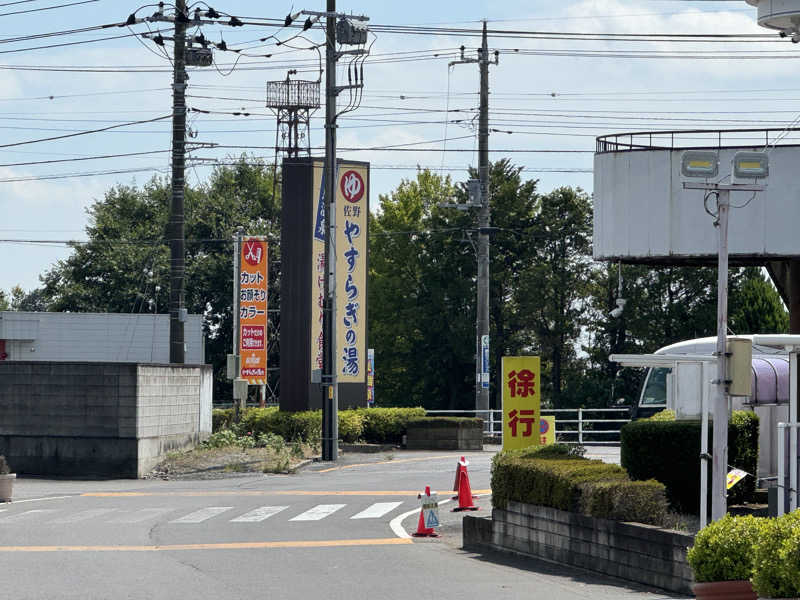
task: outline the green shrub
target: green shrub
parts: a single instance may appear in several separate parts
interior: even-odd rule
[[[669,409],[665,409],[654,414],[646,420],[653,421],[676,421],[676,414],[674,410]]]
[[[212,409],[212,431],[215,432],[225,429],[229,429],[233,425],[234,411],[231,407],[231,409]]]
[[[575,457],[580,457],[584,456],[586,450],[584,446],[565,444],[551,444],[542,446],[533,446],[518,451],[520,456],[528,458],[546,458],[561,457],[563,458],[572,456]]]
[[[381,444],[385,443],[400,444],[403,436],[407,431],[408,420],[425,416],[425,409],[421,407],[414,408],[364,408],[356,409],[362,416],[364,425],[363,436],[366,442]]]
[[[663,485],[655,481],[631,482],[624,470],[619,466],[569,455],[570,448],[562,445],[558,448],[545,447],[540,449],[503,452],[493,458],[491,486],[493,491],[492,504],[499,508],[506,508],[509,501],[545,506],[597,517],[656,524],[661,524],[666,514],[667,504]]]
[[[800,511],[794,511],[776,519],[765,519],[754,549],[753,586],[759,597],[780,598],[800,598]]]
[[[646,419],[625,424],[621,430],[621,463],[633,480],[655,479],[665,484],[669,503],[679,512],[699,514],[700,434],[700,422],[695,420],[683,420],[675,421]],[[728,463],[751,474],[756,474],[758,458],[758,417],[752,412],[735,410],[729,424],[728,447]],[[728,492],[728,504],[737,504],[746,500],[753,494],[755,487],[755,477],[747,477]],[[713,424],[709,425],[709,447],[711,447],[711,435]]]
[[[361,411],[351,410],[338,411],[338,429],[339,439],[347,443],[353,443],[358,441],[362,438],[364,430],[364,418]]]
[[[425,428],[435,428],[437,429],[444,428],[483,429],[483,421],[481,418],[459,417],[417,417],[408,420],[408,428],[414,427]]]
[[[211,435],[202,445],[208,448],[220,448],[230,446],[237,443],[238,437],[235,432],[229,429],[225,429],[212,433]]]
[[[696,535],[694,544],[689,550],[687,559],[694,573],[695,581],[699,583],[721,581],[748,580],[753,576],[754,566],[754,547],[764,526],[764,520],[749,516],[727,516],[706,526]]]

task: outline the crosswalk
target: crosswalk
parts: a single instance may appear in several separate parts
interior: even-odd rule
[[[194,525],[222,519],[234,524],[259,523],[280,515],[290,522],[298,523],[319,521],[335,515],[345,519],[377,519],[387,517],[402,506],[404,502],[379,502],[366,506],[350,506],[346,504],[319,504],[310,508],[285,505],[267,505],[243,510],[233,506],[207,506],[191,510],[174,507],[151,507],[132,510],[121,508],[94,508],[81,510],[53,509],[33,509],[16,511],[12,508],[0,508],[0,529],[5,525],[20,523],[41,523],[51,525],[62,525],[79,524],[85,522],[102,522],[112,524],[134,524],[166,518],[168,524],[179,526]]]

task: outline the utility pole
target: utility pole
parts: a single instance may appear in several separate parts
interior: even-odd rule
[[[486,411],[479,413],[490,420],[489,387],[489,292],[490,282],[489,229],[491,222],[489,199],[489,145],[488,105],[489,89],[487,22],[483,21],[482,43],[479,59],[480,85],[479,126],[479,170],[481,205],[479,212],[477,263],[477,334],[479,375],[480,379],[476,383],[476,411]]]
[[[324,174],[326,187],[325,194],[325,264],[328,274],[324,282],[323,327],[324,352],[323,357],[323,389],[322,460],[329,461],[336,461],[338,457],[338,391],[335,354],[336,330],[335,321],[336,295],[336,258],[334,252],[335,228],[336,172],[336,61],[336,0],[327,0],[326,11],[326,111],[325,116],[326,150]]]
[[[489,383],[489,322],[490,252],[491,214],[489,188],[489,63],[487,21],[483,21],[482,43],[477,59],[465,59],[464,54],[464,47],[461,48],[461,59],[449,63],[448,67],[458,64],[478,63],[480,79],[479,127],[479,197],[477,261],[477,310],[476,319],[475,408],[476,414],[490,420]],[[476,205],[471,201],[464,205],[441,204],[465,210]],[[495,51],[493,64],[499,64],[499,52]]]
[[[184,203],[186,103],[185,98],[187,76],[185,68],[185,60],[186,6],[185,0],[176,0],[176,11],[174,23],[173,124],[172,159],[172,191],[168,232],[170,248],[170,284],[169,301],[170,329],[169,333],[170,363],[185,363],[184,327],[185,239]]]
[[[323,285],[323,353],[322,398],[323,417],[322,430],[322,461],[336,461],[338,457],[338,385],[336,337],[336,256],[335,239],[336,225],[335,218],[337,177],[336,140],[337,116],[336,98],[342,90],[363,88],[363,80],[341,86],[336,86],[336,63],[343,54],[356,56],[368,54],[364,49],[337,51],[337,19],[341,19],[342,33],[339,43],[343,45],[362,45],[366,43],[367,31],[365,24],[356,26],[353,22],[363,23],[369,19],[364,16],[336,14],[336,0],[327,0],[325,13],[303,10],[300,14],[326,19],[326,107],[325,118],[326,148],[324,174],[325,202],[324,226],[326,232],[324,250],[327,273]]]

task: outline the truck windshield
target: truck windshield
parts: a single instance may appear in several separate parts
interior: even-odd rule
[[[641,398],[640,405],[645,406],[666,405],[666,376],[673,369],[667,368],[652,368],[649,372]]]

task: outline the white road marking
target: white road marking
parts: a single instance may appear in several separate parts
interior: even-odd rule
[[[93,509],[87,510],[53,520],[51,523],[56,524],[67,524],[80,522],[98,518],[116,511],[118,509],[108,508],[102,508],[98,509]]]
[[[234,507],[206,507],[169,522],[180,524],[191,524],[200,523],[232,509]]]
[[[260,522],[288,508],[288,506],[264,506],[253,510],[231,520],[230,522]]]
[[[143,509],[108,520],[107,523],[118,524],[130,524],[143,522],[143,521],[155,518],[173,510],[172,508],[150,508],[148,509]]]
[[[350,518],[352,519],[361,519],[378,518],[383,516],[400,506],[403,502],[385,502],[381,503],[376,503],[355,515]]]
[[[412,510],[401,514],[392,519],[390,523],[390,527],[397,536],[397,537],[406,539],[412,537],[405,529],[402,525],[402,521],[413,514],[419,515],[421,508],[416,508]],[[450,501],[450,499],[439,500],[438,505],[440,506]]]
[[[316,506],[293,518],[289,521],[313,521],[320,520],[345,507],[347,504],[322,504]]]
[[[26,520],[29,520],[38,516],[58,512],[54,509],[35,509],[15,514],[0,518],[0,523],[14,523]]]

